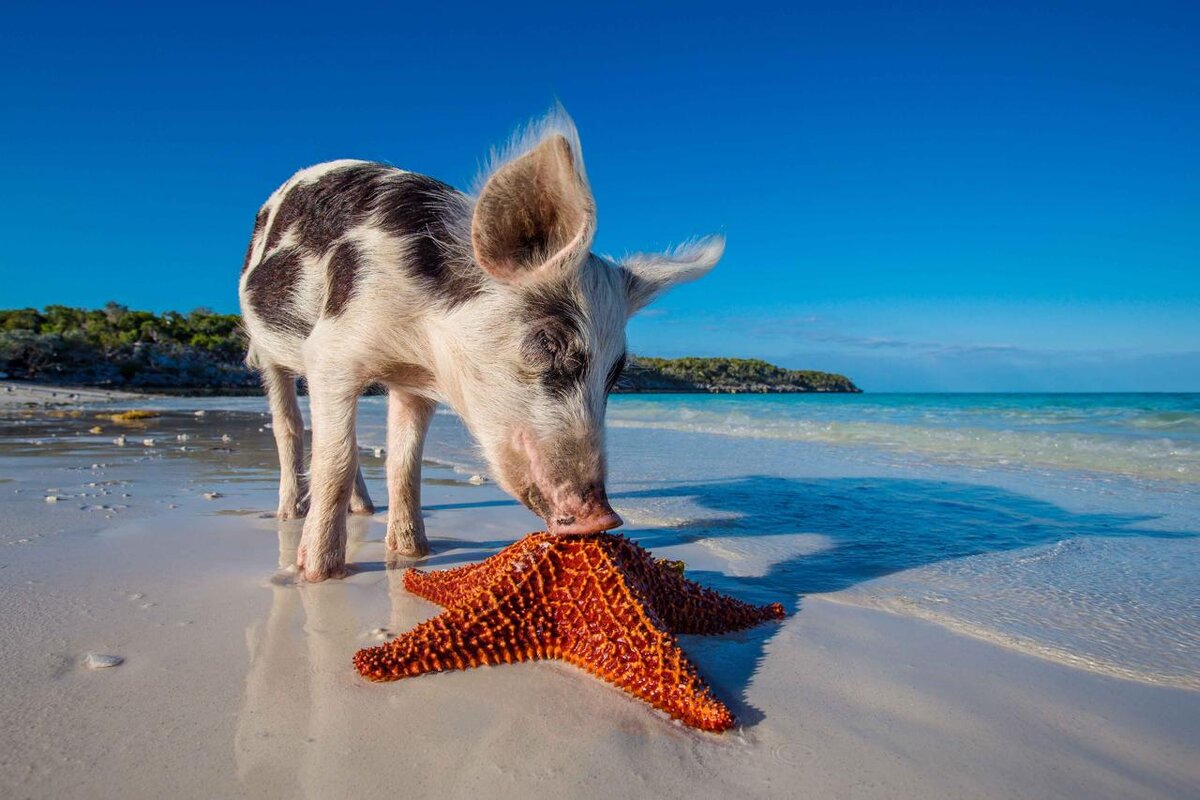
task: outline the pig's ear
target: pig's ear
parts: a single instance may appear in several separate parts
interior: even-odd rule
[[[476,260],[492,277],[505,282],[524,282],[578,267],[589,250],[594,234],[596,217],[594,201],[579,158],[577,138],[552,131],[531,149],[499,167],[487,180],[479,194],[472,221],[472,244]]]
[[[695,280],[707,274],[719,261],[724,251],[725,241],[723,236],[717,235],[694,241],[663,254],[636,254],[626,257],[619,265],[628,298],[630,315],[634,313],[650,303],[673,286]]]

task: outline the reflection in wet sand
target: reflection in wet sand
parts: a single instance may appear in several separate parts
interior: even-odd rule
[[[309,706],[306,700],[307,682],[307,660],[302,653],[303,642],[300,591],[288,580],[273,580],[270,585],[272,596],[270,611],[265,621],[256,624],[246,631],[250,663],[235,739],[235,751],[239,783],[245,787],[272,787],[281,794],[291,794],[299,788],[297,771],[304,753]],[[302,521],[278,523],[279,567],[284,570],[292,563],[302,530]]]
[[[235,750],[239,783],[250,792],[274,795],[339,796],[347,771],[371,768],[348,744],[356,740],[347,704],[359,681],[349,666],[352,653],[363,644],[362,633],[366,628],[350,596],[361,588],[348,581],[332,581],[317,585],[295,583],[294,559],[304,521],[277,522],[280,571],[270,583],[272,603],[266,620],[247,630],[250,664],[235,739]],[[364,542],[371,520],[353,517],[349,522],[348,553],[351,559]]]

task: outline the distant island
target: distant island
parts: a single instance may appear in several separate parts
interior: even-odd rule
[[[243,364],[246,346],[240,316],[197,309],[187,313],[136,311],[112,302],[101,309],[81,309],[58,305],[37,309],[0,310],[0,377],[69,385],[194,394],[240,393],[260,393],[258,375]],[[850,378],[829,372],[788,370],[757,359],[688,357],[673,360],[632,355],[617,385],[616,392],[747,393],[860,392]]]
[[[672,359],[631,356],[617,386],[617,392],[697,392],[720,393],[799,393],[812,392],[857,393],[862,391],[848,378],[839,374],[808,370],[789,370],[758,359],[711,357],[691,357]]]

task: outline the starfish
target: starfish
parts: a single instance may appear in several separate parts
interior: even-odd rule
[[[403,583],[408,591],[446,607],[444,612],[386,643],[358,651],[353,660],[361,675],[375,681],[389,681],[438,671],[543,659],[561,659],[613,684],[688,725],[710,731],[724,731],[735,725],[732,713],[713,694],[678,645],[675,634],[712,634],[741,629],[786,616],[779,603],[759,607],[728,597],[685,578],[677,568],[659,563],[644,549],[620,535],[609,533],[558,535],[543,532],[531,534],[480,563],[442,571],[406,570]]]

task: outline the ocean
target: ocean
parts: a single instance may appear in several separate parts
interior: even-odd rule
[[[687,545],[689,575],[756,603],[780,601],[795,612],[814,599],[867,606],[919,618],[1024,652],[1116,677],[1200,690],[1200,394],[866,394],[856,395],[616,395],[610,401],[607,424],[611,499],[626,521],[625,532],[664,557]],[[442,409],[433,422],[425,457],[465,475],[487,472],[459,419]],[[375,396],[363,400],[358,435],[363,447],[383,446],[385,399]],[[261,399],[186,401],[260,411]],[[382,467],[365,458],[371,482],[382,480]]]

